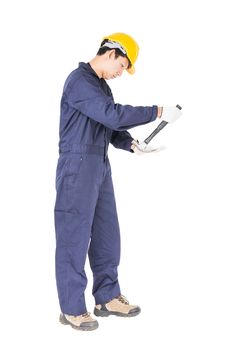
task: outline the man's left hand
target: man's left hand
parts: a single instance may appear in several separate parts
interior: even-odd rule
[[[154,148],[153,148],[145,143],[145,142],[140,143],[137,141],[133,140],[132,143],[131,149],[132,149],[134,153],[138,155],[142,155],[150,153],[154,153],[159,151],[165,148],[164,147]]]

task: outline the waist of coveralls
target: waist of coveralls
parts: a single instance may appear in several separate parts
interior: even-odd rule
[[[106,156],[107,154],[107,148],[102,146],[94,145],[88,145],[72,144],[68,144],[66,145],[60,146],[59,151],[59,153],[64,153],[69,152],[74,153],[89,154],[93,154],[102,156]]]

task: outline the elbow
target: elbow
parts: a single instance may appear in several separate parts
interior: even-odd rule
[[[111,129],[114,131],[122,131],[127,130],[127,128],[116,122],[111,125]]]
[[[114,131],[120,131],[127,130],[127,128],[122,121],[124,120],[122,113],[118,110],[117,105],[118,104],[113,105],[115,104],[110,103],[105,110],[105,114],[107,122],[108,121],[107,126],[113,130]]]

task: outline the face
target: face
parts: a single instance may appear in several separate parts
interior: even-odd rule
[[[115,77],[121,76],[124,70],[128,68],[128,64],[129,64],[128,60],[126,57],[118,56],[118,58],[115,58],[115,50],[110,50],[106,56],[106,60],[104,68],[103,77],[103,78],[107,80],[117,78]]]

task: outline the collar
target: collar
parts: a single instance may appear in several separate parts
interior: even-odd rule
[[[94,75],[99,79],[100,79],[99,77],[93,69],[89,63],[80,62],[79,65],[79,67],[89,72]]]

